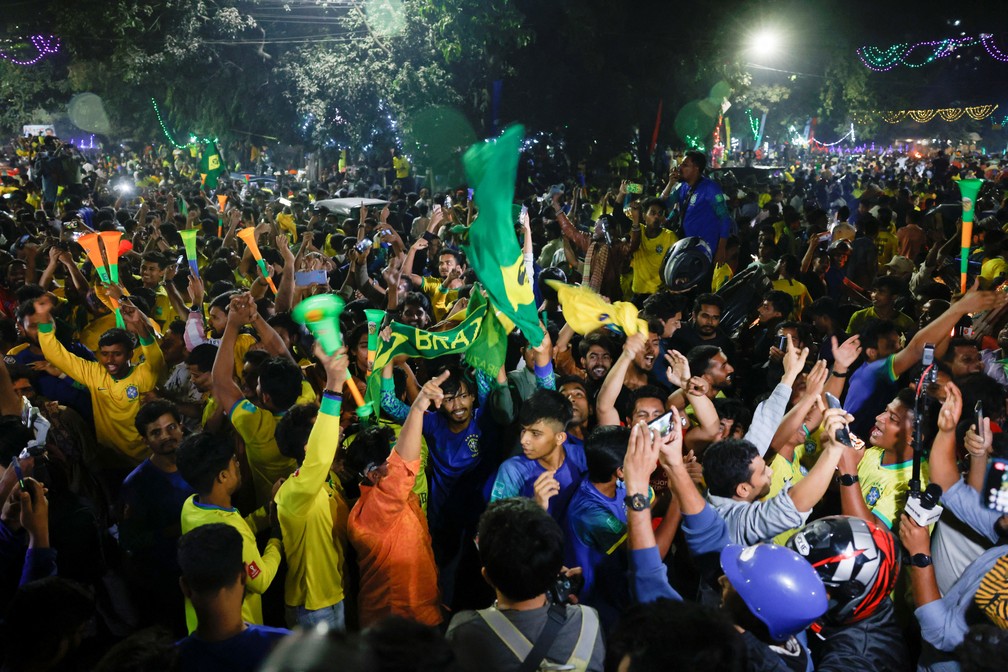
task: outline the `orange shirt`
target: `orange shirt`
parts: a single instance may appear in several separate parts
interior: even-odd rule
[[[374,486],[362,484],[360,497],[348,518],[348,536],[357,553],[360,572],[359,611],[360,627],[367,627],[390,615],[403,616],[427,625],[438,625],[442,620],[439,604],[438,579],[427,521],[418,497],[412,491],[421,461],[404,462],[394,450],[388,460],[388,474]]]

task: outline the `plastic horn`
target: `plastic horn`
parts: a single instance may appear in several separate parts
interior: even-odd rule
[[[323,294],[310,297],[300,302],[292,312],[292,317],[297,323],[307,326],[324,351],[330,356],[342,346],[342,339],[339,327],[339,318],[345,306],[343,299],[333,294]],[[352,380],[348,379],[346,385],[357,404],[357,415],[362,418],[372,415],[373,411],[371,404],[364,401],[360,392]]]
[[[109,268],[109,275],[113,284],[118,284],[119,280],[118,266],[119,250],[120,241],[122,234],[117,231],[105,231],[98,234],[101,240],[105,250],[105,255]]]
[[[980,188],[985,180],[971,178],[969,179],[962,179],[957,182],[960,191],[962,204],[961,263],[960,261],[961,281],[961,292],[966,292],[968,263],[971,244],[976,199]]]
[[[108,284],[110,280],[101,251],[101,241],[98,233],[89,233],[80,237],[77,242],[81,245],[86,252],[90,261],[94,266],[99,277],[102,282]]]
[[[198,278],[200,277],[198,268],[196,248],[196,241],[197,229],[186,229],[179,232],[184,244],[184,249],[190,270],[194,277]]]
[[[228,197],[224,194],[218,194],[217,197],[219,206],[218,227],[218,237],[223,237],[223,216]]]
[[[255,229],[252,227],[247,227],[237,232],[237,236],[246,243],[262,274],[274,294],[278,293],[273,281],[268,275],[266,264],[262,257],[256,241]]]
[[[376,355],[378,343],[378,332],[386,316],[386,312],[378,309],[365,309],[364,312],[366,317],[368,329],[368,354],[367,365],[369,373],[372,370]]]

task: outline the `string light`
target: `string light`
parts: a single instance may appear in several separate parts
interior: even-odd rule
[[[908,117],[918,123],[925,123],[935,118],[936,116],[947,122],[955,122],[965,115],[972,119],[978,121],[988,118],[998,109],[999,105],[995,104],[987,104],[985,105],[971,106],[960,108],[923,109],[913,110],[896,110],[868,112],[859,115],[858,123],[863,123],[873,115],[879,115],[886,123],[895,124],[900,122]],[[1004,121],[1008,121],[1007,116]]]
[[[751,131],[755,140],[759,135],[759,123],[753,114],[751,109],[747,109],[746,112],[747,118],[750,125]]]
[[[993,43],[993,34],[980,34],[980,40],[985,49],[990,56],[995,59],[1002,62],[1008,62],[1008,56],[999,50]]]
[[[831,143],[824,143],[814,138],[810,138],[809,142],[817,145],[821,147],[833,147],[843,142],[849,138],[852,143],[856,141],[854,125],[852,122],[849,132],[836,141]]]
[[[4,51],[0,51],[0,56],[14,64],[22,66],[28,66],[37,63],[48,55],[56,54],[59,50],[60,40],[54,36],[34,35],[29,38],[32,44],[38,52],[34,58],[26,60],[22,60],[10,55]]]
[[[978,45],[982,45],[990,57],[1001,62],[1008,62],[1008,55],[999,50],[993,42],[994,34],[982,33],[975,37],[966,36],[913,43],[897,43],[884,49],[872,46],[863,46],[857,49],[857,53],[864,66],[876,72],[886,72],[900,65],[912,68],[919,68],[951,55],[959,49]],[[909,58],[915,51],[931,49],[929,54],[920,62],[909,62]]]
[[[161,114],[156,101],[152,96],[151,101],[158,121],[164,134],[172,146],[177,149],[185,149],[192,146],[196,146],[210,142],[217,142],[219,138],[201,137],[191,133],[187,143],[181,144],[177,142],[169,130]]]

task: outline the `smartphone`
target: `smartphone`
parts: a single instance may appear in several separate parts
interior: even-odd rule
[[[444,207],[449,208],[453,207],[452,206],[452,200],[450,196],[446,196],[445,198]]]
[[[470,188],[467,191],[468,197],[467,195],[468,200],[472,201],[474,194],[474,189]]]
[[[996,458],[990,462],[981,493],[981,501],[988,508],[1004,514],[1008,512],[1008,459]]]
[[[783,352],[786,352],[787,348],[787,338],[785,334],[778,336],[777,348]]]
[[[846,425],[837,431],[835,437],[840,442],[849,447],[853,447],[853,445],[849,431]],[[830,408],[843,408],[838,398],[828,392],[824,394]]]
[[[649,428],[656,430],[660,436],[666,436],[672,431],[672,413],[669,412],[654,420],[648,424]]]
[[[371,248],[373,244],[372,240],[365,238],[357,243],[354,248],[358,253],[362,253]]]
[[[527,206],[523,205],[522,204],[520,212],[520,216],[523,220],[527,215],[528,213],[528,209]]]
[[[638,183],[628,183],[626,186],[626,192],[629,194],[641,194],[643,190],[643,185]]]
[[[984,440],[983,409],[983,405],[982,401],[977,401],[975,407],[976,424],[978,437],[982,440]]]
[[[301,287],[309,286],[319,284],[323,285],[328,284],[328,276],[326,271],[321,269],[310,271],[297,271],[295,274],[295,285]]]
[[[441,211],[442,206],[439,204],[434,204],[432,209],[433,213],[437,213]]]

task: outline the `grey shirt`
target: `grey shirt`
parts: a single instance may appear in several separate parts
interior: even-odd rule
[[[451,644],[461,668],[466,672],[518,672],[521,662],[476,611],[463,611],[453,616],[445,636]],[[565,622],[547,653],[546,660],[565,664],[573,651],[580,635],[582,618],[581,610],[591,608],[581,605],[567,605]],[[534,610],[504,610],[500,611],[533,645],[547,623],[549,605]],[[605,654],[603,639],[599,628],[588,667],[588,672],[602,672]]]

